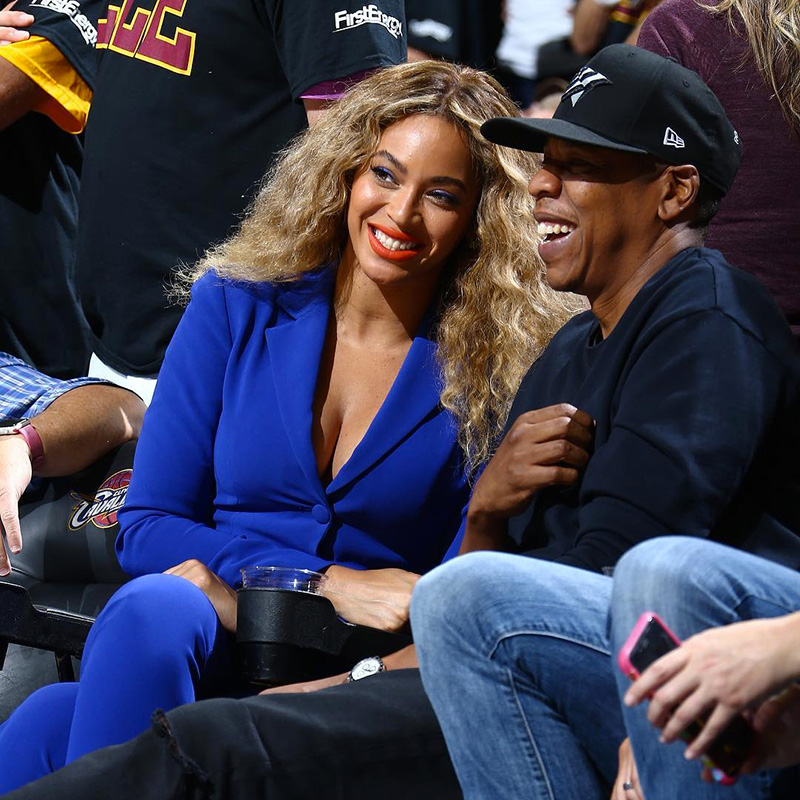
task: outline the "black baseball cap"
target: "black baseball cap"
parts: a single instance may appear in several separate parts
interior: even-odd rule
[[[634,46],[619,44],[602,49],[574,77],[564,93],[553,119],[498,118],[487,121],[480,129],[485,138],[497,144],[542,153],[546,139],[550,137],[632,153],[647,154],[667,164],[694,164],[702,178],[726,194],[733,182],[741,160],[741,143],[718,99],[697,74],[671,59]]]

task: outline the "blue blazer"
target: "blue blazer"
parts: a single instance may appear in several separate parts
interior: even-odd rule
[[[462,511],[468,501],[468,482],[456,438],[455,420],[439,404],[440,379],[427,323],[415,338],[393,386],[360,444],[327,487],[319,479],[311,438],[312,404],[331,305],[334,269],[328,268],[295,283],[274,286],[234,284],[210,273],[199,281],[167,353],[152,404],[146,415],[116,546],[121,566],[133,576],[162,571],[192,557],[202,561],[231,585],[238,583],[242,566],[279,565],[318,569],[334,563],[354,568],[396,567],[422,573],[456,552]]]

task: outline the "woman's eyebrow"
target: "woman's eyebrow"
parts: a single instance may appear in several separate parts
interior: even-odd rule
[[[390,162],[403,174],[407,173],[407,168],[394,156],[389,152],[385,150],[381,150],[376,152],[373,157],[382,157],[386,159]]]
[[[467,188],[463,181],[457,178],[449,176],[437,176],[430,179],[431,183],[438,185],[452,185],[457,187],[466,192]],[[407,174],[407,168],[396,157],[386,150],[380,150],[375,153],[373,157],[381,157],[387,160],[402,174]]]

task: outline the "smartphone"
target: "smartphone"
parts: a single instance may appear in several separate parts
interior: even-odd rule
[[[640,617],[618,655],[619,668],[632,679],[636,679],[652,663],[681,644],[679,639],[654,612],[645,612]],[[717,781],[729,785],[736,781],[738,774],[752,747],[754,731],[743,717],[737,715],[709,746],[705,754],[704,763],[711,768]],[[691,742],[700,732],[707,718],[704,716],[692,723],[680,736],[684,741]]]

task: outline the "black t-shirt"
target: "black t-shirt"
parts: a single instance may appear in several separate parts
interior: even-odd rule
[[[494,65],[494,54],[499,43],[502,27],[500,4],[491,0],[406,0],[406,14],[408,22],[408,44],[434,57],[485,69]]]
[[[93,335],[93,349],[105,363],[128,374],[156,375],[181,312],[166,300],[164,285],[178,263],[194,263],[209,245],[230,235],[272,158],[306,123],[300,95],[314,84],[402,61],[405,55],[405,23],[402,0],[384,0],[364,6],[339,0],[187,0],[179,13],[167,0],[135,0],[123,21],[113,6],[99,25],[100,61],[98,83],[87,132],[78,261],[81,297]]]
[[[90,356],[81,312],[77,301],[73,281],[82,149],[79,137],[65,132],[44,115],[32,111],[0,132],[0,150],[3,154],[3,168],[0,172],[0,240],[3,244],[2,269],[0,273],[0,349],[21,358],[43,372],[63,378],[84,374]],[[31,13],[36,20],[27,30],[54,43],[91,87],[94,81],[96,57],[94,49],[97,17],[104,0],[84,0],[80,3],[61,0],[18,0],[14,9]]]
[[[642,288],[610,335],[603,341],[596,318],[589,311],[575,318],[560,331],[523,381],[512,409],[509,425],[523,412],[567,401],[596,419],[594,451],[577,487],[541,490],[525,513],[510,520],[509,532],[529,555],[595,570],[614,565],[623,552],[644,539],[665,534],[707,536],[799,569],[800,561],[800,356],[786,321],[766,289],[753,277],[728,265],[717,250],[689,248],[675,257]]]

